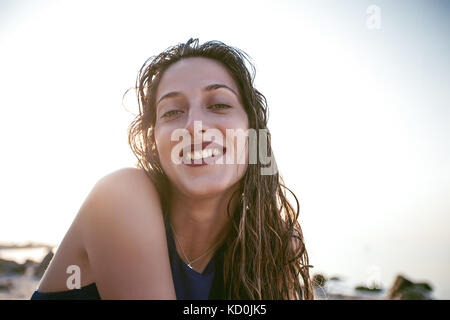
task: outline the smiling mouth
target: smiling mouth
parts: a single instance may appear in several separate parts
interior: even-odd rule
[[[201,166],[209,164],[214,163],[214,161],[222,156],[226,153],[226,148],[222,146],[215,144],[211,144],[211,142],[204,142],[202,145],[203,149],[194,151],[194,145],[191,145],[191,151],[185,150],[180,150],[180,157],[182,160],[183,164],[190,166]]]

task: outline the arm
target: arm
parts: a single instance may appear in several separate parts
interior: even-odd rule
[[[80,209],[79,217],[83,227],[82,238],[92,272],[102,299],[176,299],[169,259],[162,211],[157,191],[147,176],[140,169],[126,168],[115,172],[102,178],[95,186]]]

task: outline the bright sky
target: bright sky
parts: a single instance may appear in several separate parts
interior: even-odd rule
[[[432,282],[438,297],[450,298],[450,234],[450,172],[449,123],[450,79],[449,4],[443,1],[342,1],[339,8],[334,1],[231,1],[214,3],[210,1],[24,1],[2,0],[0,4],[0,140],[1,145],[0,188],[0,242],[36,241],[59,244],[84,200],[97,180],[109,172],[136,164],[128,144],[127,129],[132,117],[121,105],[123,92],[134,84],[138,70],[147,58],[191,37],[201,41],[218,40],[241,49],[250,54],[257,69],[255,85],[266,97],[269,105],[269,127],[279,170],[300,201],[300,219],[315,272],[340,275],[354,282],[365,283],[375,267],[384,286],[390,286],[398,272],[414,280]],[[380,29],[368,29],[366,9],[373,3],[380,8]]]

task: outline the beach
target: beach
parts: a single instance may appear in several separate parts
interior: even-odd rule
[[[33,293],[37,288],[41,278],[53,256],[56,248],[45,245],[28,245],[20,247],[14,246],[0,245],[0,300],[26,300],[30,299]],[[312,275],[316,300],[389,300],[393,299],[406,300],[412,300],[434,299],[432,292],[432,287],[427,283],[415,283],[399,274],[389,288],[368,288],[364,286],[359,286],[338,276],[328,277],[321,273]]]

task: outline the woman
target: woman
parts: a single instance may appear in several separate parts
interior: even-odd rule
[[[199,46],[198,39],[190,39],[187,43],[174,46],[146,61],[139,72],[136,84],[140,112],[129,127],[129,143],[138,160],[137,169],[127,168],[111,173],[99,181],[90,193],[57,251],[32,299],[70,298],[83,299],[95,298],[110,299],[314,299],[309,272],[310,267],[298,217],[298,200],[296,212],[286,198],[282,180],[276,170],[266,173],[258,155],[271,154],[270,134],[256,135],[256,140],[247,139],[243,145],[233,133],[250,131],[267,133],[267,107],[265,97],[253,87],[254,68],[243,51],[212,40]],[[66,270],[69,265],[79,266],[79,289],[67,290],[75,276]],[[246,60],[253,69],[253,77],[245,66]]]

